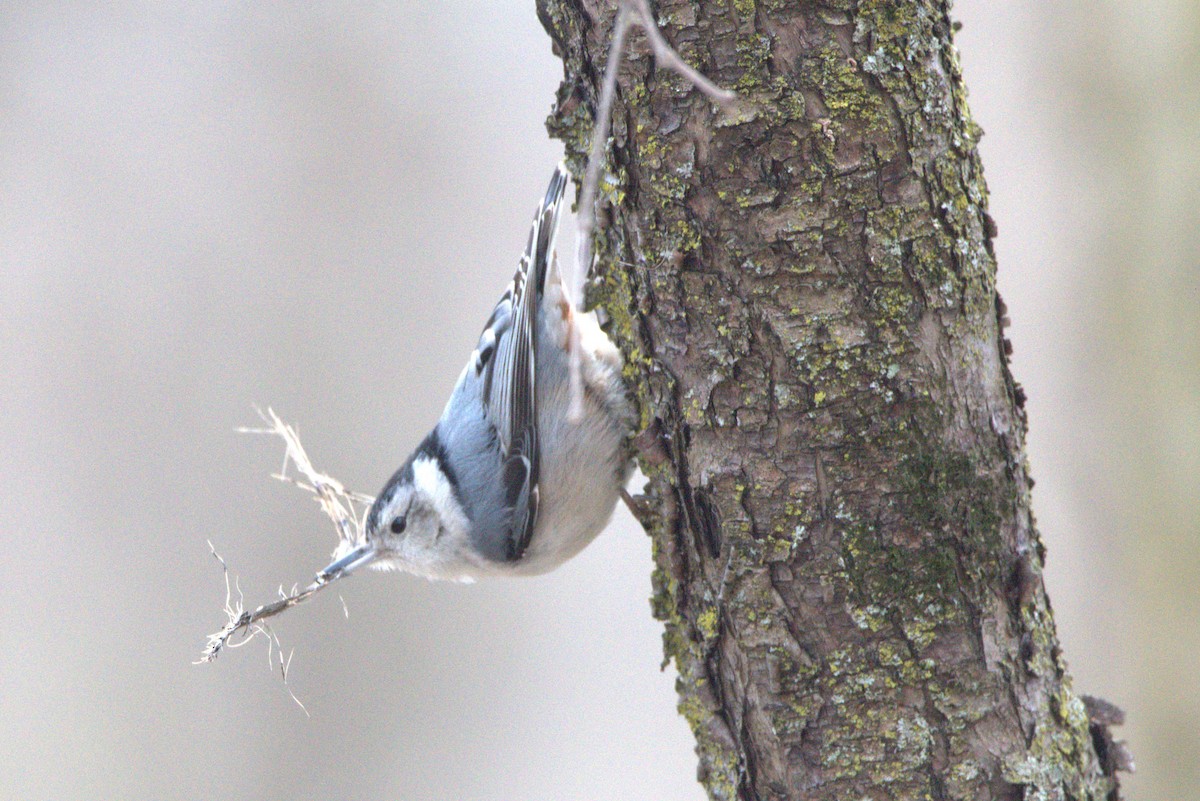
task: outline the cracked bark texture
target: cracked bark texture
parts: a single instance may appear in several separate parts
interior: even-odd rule
[[[1031,512],[1021,391],[1009,372],[983,177],[945,1],[665,0],[655,8],[664,33],[690,63],[740,96],[736,109],[724,113],[670,72],[657,71],[641,34],[634,32],[619,78],[597,242],[601,268],[594,298],[610,315],[642,417],[641,464],[650,481],[641,517],[653,539],[656,562],[654,611],[665,623],[665,654],[678,665],[680,706],[697,736],[700,778],[714,799],[1116,799],[1112,769],[1097,758],[1085,706],[1071,689],[1041,577],[1044,553]],[[581,175],[616,6],[614,0],[538,0],[538,13],[563,58],[565,77],[548,127],[565,142],[574,173]]]

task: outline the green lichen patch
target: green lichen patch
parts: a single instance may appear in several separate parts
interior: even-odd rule
[[[738,37],[736,48],[738,57],[737,64],[743,71],[735,86],[737,91],[750,95],[770,85],[769,63],[772,44],[770,36],[754,33]]]
[[[1071,691],[1069,679],[1064,678],[1059,694],[1053,701],[1054,719],[1037,724],[1028,750],[1024,754],[1011,756],[1003,765],[1005,781],[1025,787],[1025,798],[1040,801],[1058,801],[1062,799],[1084,799],[1098,801],[1108,798],[1113,786],[1112,780],[1099,774],[1088,728],[1087,714],[1083,704]]]
[[[858,64],[843,53],[837,46],[829,45],[811,55],[806,56],[801,65],[801,72],[815,79],[815,85],[832,120],[838,123],[853,121],[880,122],[883,104],[878,94],[867,85]]]

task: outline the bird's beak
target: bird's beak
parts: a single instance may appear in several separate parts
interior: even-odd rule
[[[353,549],[333,562],[317,574],[316,579],[317,584],[325,584],[336,579],[344,577],[360,567],[369,563],[375,559],[377,555],[374,545],[364,544]]]

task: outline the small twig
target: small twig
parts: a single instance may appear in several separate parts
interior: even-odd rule
[[[592,249],[596,213],[595,206],[601,168],[611,125],[611,113],[615,95],[617,74],[624,49],[624,43],[630,22],[630,10],[623,4],[616,18],[601,89],[599,104],[593,130],[590,149],[578,205],[578,231],[576,276],[570,300],[575,309],[581,309],[583,287],[591,270],[593,256]],[[581,350],[577,325],[571,325],[569,346],[571,386],[570,420],[578,421],[583,417],[583,395],[581,371]]]
[[[625,0],[627,6],[632,7],[639,16],[638,20],[650,43],[657,61],[663,66],[674,71],[713,101],[728,106],[738,98],[735,92],[719,87],[683,60],[675,49],[665,40],[650,8],[648,0]]]
[[[596,204],[602,167],[609,134],[619,68],[624,52],[629,25],[636,24],[643,29],[658,64],[675,72],[715,102],[728,106],[736,100],[736,93],[717,86],[685,62],[664,38],[651,11],[648,0],[622,0],[616,17],[604,72],[585,173],[579,196],[576,280],[571,288],[571,304],[580,311],[584,284],[591,271],[593,256],[593,239],[596,217]],[[570,326],[571,419],[580,420],[583,412],[583,397],[578,326]]]
[[[331,582],[313,582],[303,591],[268,604],[261,605],[251,612],[245,611],[239,603],[237,608],[225,608],[230,619],[220,631],[210,635],[206,646],[197,664],[212,661],[227,644],[231,647],[238,647],[254,637],[258,633],[266,633],[266,629],[257,629],[260,623],[306,601],[318,592],[329,586]],[[233,643],[228,642],[237,633],[246,633],[245,638]]]
[[[343,553],[364,540],[365,512],[374,498],[346,490],[341,483],[314,468],[294,428],[285,424],[270,408],[257,411],[269,428],[240,428],[241,432],[274,434],[285,441],[285,455],[281,471],[274,477],[314,494],[322,510],[333,523],[338,533],[339,544],[334,554]],[[281,585],[278,599],[247,612],[236,577],[231,587],[229,567],[209,541],[211,552],[221,565],[226,586],[225,611],[228,620],[221,630],[210,635],[198,663],[212,661],[226,645],[231,648],[242,646],[259,634],[267,636],[270,643],[268,658],[273,665],[273,648],[279,648],[282,673],[286,683],[286,667],[283,662],[283,649],[277,637],[264,621],[304,602],[333,583],[341,574],[328,575],[320,574],[303,590],[293,587],[291,593],[284,593]],[[233,588],[237,589],[237,602],[233,600]],[[298,475],[290,475],[291,467]],[[343,599],[343,610],[348,613]]]

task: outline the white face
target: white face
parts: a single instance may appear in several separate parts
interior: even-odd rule
[[[420,570],[421,566],[444,555],[438,553],[439,541],[446,546],[459,542],[466,533],[468,522],[450,484],[434,460],[421,456],[412,463],[412,477],[389,490],[392,496],[381,510],[378,527],[370,538],[379,553],[378,566]]]

